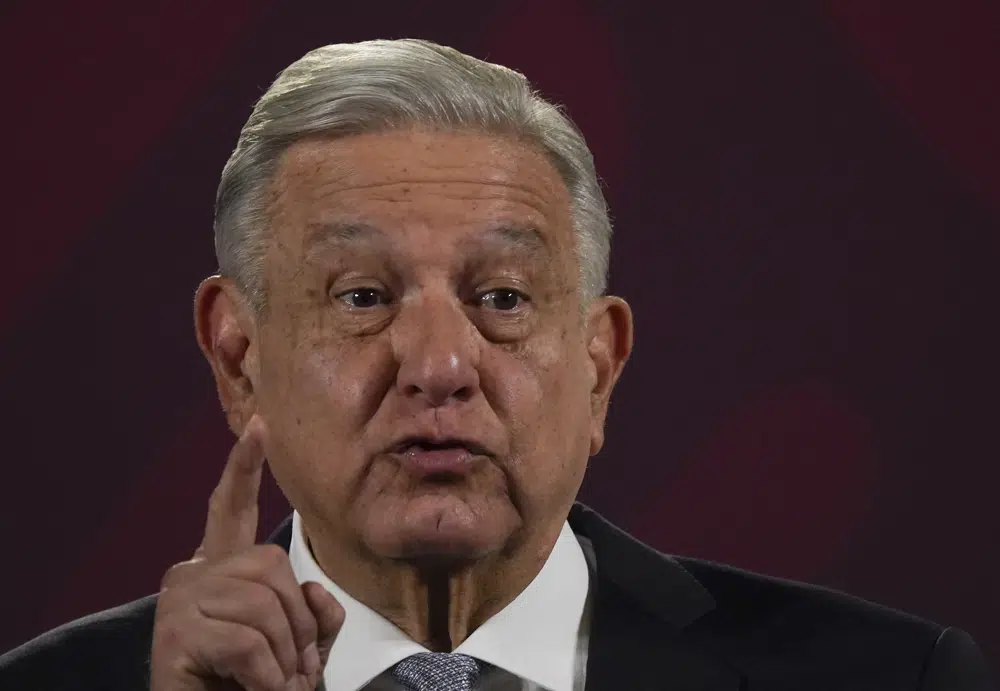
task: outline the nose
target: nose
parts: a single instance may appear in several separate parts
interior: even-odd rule
[[[440,407],[454,400],[463,401],[469,400],[479,388],[477,332],[457,300],[446,295],[421,295],[404,302],[392,326],[392,344],[399,366],[397,374],[397,387],[406,396],[420,399],[430,407]]]

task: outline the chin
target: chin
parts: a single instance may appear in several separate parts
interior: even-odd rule
[[[381,514],[377,527],[369,537],[370,547],[378,554],[387,558],[415,562],[429,566],[454,567],[477,560],[503,549],[520,523],[514,508],[507,501],[500,505],[496,502],[483,500],[472,503],[465,499],[445,493],[411,497]]]

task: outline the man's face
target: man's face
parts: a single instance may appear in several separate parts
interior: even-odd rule
[[[289,149],[276,176],[270,242],[264,265],[269,304],[247,352],[255,409],[269,426],[271,468],[287,497],[311,525],[358,548],[388,558],[439,556],[477,558],[506,547],[522,526],[558,526],[580,487],[588,457],[601,446],[607,392],[594,392],[601,372],[592,355],[596,319],[581,315],[569,196],[560,176],[543,155],[515,140],[470,133],[400,131],[298,143]]]

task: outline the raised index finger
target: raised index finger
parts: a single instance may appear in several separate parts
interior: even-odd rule
[[[266,432],[263,421],[254,414],[231,451],[219,481],[210,498],[204,536],[196,555],[208,558],[217,558],[255,545],[258,520],[258,498],[264,460],[263,437]]]

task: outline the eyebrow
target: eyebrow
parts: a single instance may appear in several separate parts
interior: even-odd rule
[[[308,226],[309,234],[305,242],[305,255],[309,257],[325,249],[332,247],[346,248],[360,244],[381,244],[388,240],[386,233],[381,229],[369,223],[349,221],[313,222]],[[489,228],[464,241],[463,244],[497,243],[508,249],[519,251],[539,259],[550,259],[552,254],[550,243],[536,226],[517,223],[504,223]]]
[[[332,222],[316,222],[308,224],[307,229],[308,235],[304,244],[304,251],[308,257],[328,247],[345,246],[384,239],[384,233],[375,226],[361,222],[334,221]]]

